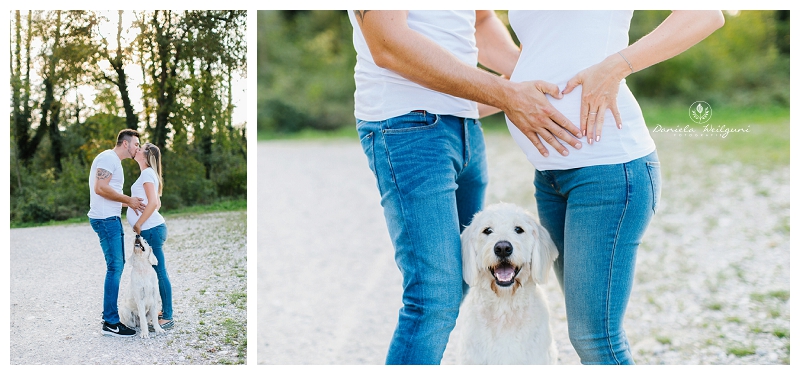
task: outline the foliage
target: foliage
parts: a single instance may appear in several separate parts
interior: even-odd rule
[[[724,26],[713,33],[707,38],[678,56],[631,75],[627,81],[633,92],[640,98],[689,104],[696,100],[704,100],[712,105],[729,107],[782,105],[789,106],[789,49],[781,50],[782,40],[788,40],[788,28],[784,28],[784,24],[788,25],[788,19],[784,21],[779,20],[780,11],[742,11],[734,15],[725,11],[726,21]],[[636,11],[631,26],[630,38],[631,44],[651,31],[669,15],[670,11]]]
[[[353,126],[353,106],[355,53],[352,44],[352,29],[345,11],[258,11],[258,123],[259,137],[266,138],[295,133],[305,129],[325,129]],[[725,11],[726,25],[701,42],[678,56],[629,76],[626,81],[638,99],[668,106],[688,105],[697,100],[707,101],[714,108],[764,107],[789,106],[789,11]],[[630,44],[653,30],[669,15],[670,11],[635,11],[631,23]],[[500,19],[508,26],[507,11],[496,11]]]
[[[346,11],[258,11],[258,57],[258,104],[259,110],[258,129],[289,133],[308,128],[327,130],[354,123],[353,106],[355,52],[352,43],[352,30]]]
[[[127,28],[123,24],[123,11],[114,12],[116,17],[108,17],[105,11],[15,11],[12,19],[11,78],[12,105],[11,120],[11,223],[45,222],[85,216],[89,208],[88,178],[92,161],[102,151],[114,147],[117,133],[124,128],[138,129],[142,136],[140,141],[154,143],[161,147],[165,182],[162,209],[167,210],[199,204],[211,204],[218,200],[240,199],[246,197],[246,151],[245,124],[232,124],[232,79],[235,74],[246,75],[246,11],[168,11],[134,12],[135,19]],[[130,194],[130,187],[139,175],[138,163],[126,158],[123,163],[125,181],[123,193]],[[133,63],[141,68],[141,98],[135,98],[129,93]],[[101,26],[104,22],[118,25],[113,35],[105,35]],[[88,101],[83,94],[92,89],[97,95]]]

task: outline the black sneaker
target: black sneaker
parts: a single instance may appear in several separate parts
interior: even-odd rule
[[[102,335],[108,335],[120,337],[130,337],[134,336],[136,332],[132,329],[128,327],[121,323],[111,324],[104,322],[102,329]]]

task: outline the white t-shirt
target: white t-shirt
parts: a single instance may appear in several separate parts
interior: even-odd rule
[[[100,153],[94,160],[91,166],[89,177],[90,199],[90,209],[87,216],[92,219],[103,219],[115,216],[121,216],[122,203],[106,199],[96,193],[94,188],[97,178],[96,173],[98,168],[111,172],[111,178],[108,185],[121,195],[124,181],[124,175],[121,160],[113,150],[107,150]]]
[[[131,196],[143,198],[143,203],[146,207],[148,200],[144,187],[144,183],[149,182],[153,184],[155,193],[158,194],[159,184],[158,176],[154,169],[149,167],[143,170],[138,178],[131,187]],[[157,209],[156,209],[148,219],[143,224],[140,230],[145,230],[150,229],[166,222]],[[132,228],[139,219],[140,215],[135,210],[128,208],[126,216],[129,223]]]
[[[379,121],[405,114],[414,110],[422,110],[441,115],[452,115],[465,118],[478,118],[477,106],[475,102],[428,89],[406,79],[392,71],[376,66],[353,12],[348,11],[353,30],[353,41],[357,56],[355,71],[355,118],[367,121]],[[409,27],[436,42],[454,55],[460,60],[471,66],[477,66],[478,51],[475,39],[475,11],[417,11],[411,10],[408,14],[407,23]]]
[[[613,11],[509,11],[509,21],[522,45],[521,55],[510,80],[516,82],[541,80],[555,84],[563,91],[568,81],[582,70],[598,63],[628,46],[628,32],[633,11]],[[650,136],[638,103],[623,80],[620,84],[617,102],[623,126],[621,130],[616,127],[616,122],[610,109],[606,110],[600,141],[589,145],[587,137],[581,138],[582,148],[577,150],[562,141],[569,152],[569,156],[564,157],[543,141],[551,156],[543,157],[524,134],[506,118],[511,135],[525,153],[529,161],[539,170],[561,170],[588,166],[624,163],[647,155],[655,150],[655,145]],[[549,102],[576,126],[580,127],[580,111],[582,86],[579,86],[559,100],[547,95]]]

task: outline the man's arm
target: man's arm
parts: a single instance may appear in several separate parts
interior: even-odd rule
[[[95,193],[106,199],[126,204],[138,212],[142,211],[144,207],[142,203],[143,199],[134,197],[130,197],[116,192],[109,184],[112,176],[112,173],[102,168],[97,168],[96,172],[94,188]]]
[[[438,44],[421,34],[409,28],[407,24],[408,11],[361,11],[354,11],[358,23],[374,61],[380,67],[391,70],[409,80],[436,91],[483,103],[503,110],[511,120],[532,142],[544,156],[548,154],[539,137],[565,155],[569,153],[556,137],[563,140],[576,148],[580,148],[580,142],[572,136],[580,137],[580,130],[561,114],[546,100],[545,93],[560,98],[562,94],[556,85],[540,81],[514,83],[490,73],[464,63]],[[497,69],[508,70],[503,64],[491,62]]]

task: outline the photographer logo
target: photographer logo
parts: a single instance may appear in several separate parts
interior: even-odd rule
[[[711,119],[712,114],[712,110],[710,105],[706,102],[702,101],[695,101],[690,107],[690,117],[692,121],[698,124],[703,124],[707,122]]]

